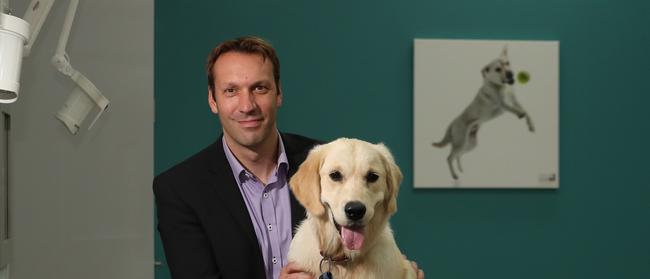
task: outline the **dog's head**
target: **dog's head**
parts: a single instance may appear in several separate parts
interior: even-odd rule
[[[505,45],[499,58],[493,61],[484,67],[481,72],[485,81],[491,83],[495,85],[500,86],[507,84],[510,85],[514,84],[514,77],[508,57],[507,52],[507,47]]]
[[[360,250],[368,233],[379,230],[378,226],[385,226],[388,218],[397,210],[396,198],[402,178],[402,174],[389,151],[383,144],[373,144],[359,140],[342,138],[324,145],[318,146],[311,150],[307,158],[290,181],[291,188],[297,198],[305,207],[311,216],[333,223],[340,235],[343,246],[349,250]]]

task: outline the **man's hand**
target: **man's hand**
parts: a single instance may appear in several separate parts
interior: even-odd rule
[[[280,279],[312,279],[316,278],[314,275],[309,273],[302,270],[293,262],[289,262],[281,271],[280,275],[279,276]]]

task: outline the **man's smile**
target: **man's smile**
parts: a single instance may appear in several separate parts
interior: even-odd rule
[[[238,120],[238,122],[242,127],[247,128],[251,128],[260,126],[263,120],[264,119],[258,118],[260,119],[252,119],[242,120]]]

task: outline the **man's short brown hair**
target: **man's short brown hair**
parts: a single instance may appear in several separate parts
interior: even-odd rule
[[[252,36],[246,36],[222,42],[214,48],[212,50],[208,57],[206,68],[209,89],[214,95],[214,79],[213,68],[218,57],[227,52],[237,52],[249,54],[258,54],[262,56],[264,60],[269,59],[273,66],[273,71],[274,79],[277,89],[279,95],[280,65],[279,60],[274,49],[271,44],[261,38]]]

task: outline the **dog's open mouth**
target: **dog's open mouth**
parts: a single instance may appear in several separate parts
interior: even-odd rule
[[[349,250],[360,250],[363,246],[364,241],[365,237],[364,232],[364,226],[355,225],[349,226],[340,226],[334,219],[334,224],[340,235],[343,245]]]

